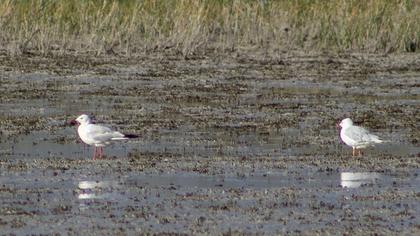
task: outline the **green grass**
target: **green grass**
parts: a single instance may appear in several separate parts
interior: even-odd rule
[[[19,54],[27,52],[52,53],[64,54],[71,53],[88,53],[99,54],[116,53],[122,55],[128,55],[170,50],[185,55],[212,52],[225,52],[255,50],[268,52],[281,50],[375,52],[383,53],[398,52],[414,52],[420,50],[420,2],[416,0],[402,0],[398,1],[376,0],[361,1],[357,0],[278,0],[150,0],[136,1],[68,0],[64,1],[46,0],[2,0],[0,4],[0,49],[9,54]]]

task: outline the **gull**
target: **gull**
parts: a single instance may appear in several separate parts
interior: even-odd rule
[[[362,155],[361,149],[380,143],[385,142],[375,135],[370,133],[369,131],[362,127],[353,125],[353,121],[349,118],[345,118],[347,119],[342,120],[339,126],[341,127],[340,136],[343,142],[347,145],[352,147],[353,151],[352,155],[355,156],[358,151],[358,155]]]
[[[77,127],[78,134],[80,138],[85,144],[89,145],[93,145],[94,147],[93,159],[96,159],[96,157],[101,158],[103,157],[103,147],[109,145],[112,141],[127,140],[133,138],[137,138],[137,135],[129,134],[124,134],[117,131],[112,130],[105,126],[98,124],[94,123],[90,117],[85,114],[83,114],[69,122],[74,125],[78,123],[78,129]]]

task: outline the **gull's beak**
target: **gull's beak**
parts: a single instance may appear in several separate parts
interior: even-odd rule
[[[78,122],[74,119],[73,119],[69,121],[68,120],[68,124],[74,126],[79,124],[79,122]]]
[[[342,129],[341,128],[340,122],[337,122],[336,124],[336,128],[338,129]]]

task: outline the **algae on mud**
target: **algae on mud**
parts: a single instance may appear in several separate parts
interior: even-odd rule
[[[45,58],[31,57],[17,58],[1,57],[0,168],[0,224],[3,232],[20,234],[71,233],[89,234],[98,233],[173,233],[196,234],[202,233],[331,234],[353,233],[404,234],[418,234],[420,227],[418,221],[420,209],[419,180],[419,106],[420,63],[416,55],[374,56],[376,55],[335,55],[280,55],[274,58],[242,55],[235,57],[207,57],[190,60],[164,55],[133,59],[123,58]],[[98,121],[105,120],[124,131],[141,134],[140,140],[109,147],[110,155],[107,160],[90,161],[90,152],[77,142],[75,129],[65,126],[65,121],[85,112],[95,115]],[[350,116],[392,143],[369,150],[364,157],[351,157],[351,150],[340,143],[335,123],[345,116]]]

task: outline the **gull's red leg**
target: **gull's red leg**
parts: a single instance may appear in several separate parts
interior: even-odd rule
[[[97,155],[98,159],[102,159],[102,147],[98,147],[97,150],[98,148],[97,153]]]
[[[94,161],[96,158],[97,154],[97,150],[96,146],[94,146],[93,159]]]
[[[101,157],[103,160],[104,156],[104,147],[101,147]]]

